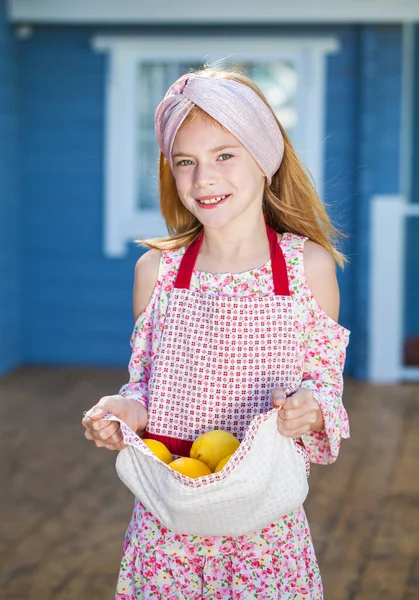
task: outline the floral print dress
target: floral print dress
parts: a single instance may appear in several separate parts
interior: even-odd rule
[[[323,598],[322,583],[306,516],[303,507],[251,535],[236,537],[201,537],[170,532],[135,498],[132,518],[126,533],[115,600],[155,599],[168,600],[216,600],[281,599],[318,600]],[[296,369],[302,386],[311,389],[322,410],[325,425],[324,430],[305,434],[302,439],[311,463],[329,464],[337,458],[341,438],[349,437],[348,417],[342,403],[343,381],[342,375],[350,332],[331,319],[316,302],[306,281],[303,262],[304,245],[307,238],[286,232],[280,242],[285,259],[293,302],[298,343]],[[119,392],[124,395],[134,396],[147,407],[148,401],[147,388],[152,362],[160,344],[168,302],[185,248],[162,252],[157,283],[148,306],[136,321],[131,339],[132,354],[129,366],[130,380]],[[243,296],[274,293],[270,260],[260,268],[238,274],[215,274],[193,271],[190,289],[204,293]]]

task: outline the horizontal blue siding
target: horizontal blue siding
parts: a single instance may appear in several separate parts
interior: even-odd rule
[[[132,325],[131,294],[133,270],[138,251],[134,250],[126,260],[107,260],[102,252],[105,57],[90,50],[89,35],[75,31],[39,33],[35,30],[35,36],[21,43],[21,56],[25,154],[23,162],[25,211],[25,280],[30,291],[25,299],[26,331],[29,341],[25,345],[25,361],[32,363],[119,366],[126,365],[129,355],[129,335]]]
[[[367,26],[360,29],[359,49],[360,55],[359,99],[359,124],[357,132],[359,138],[358,155],[358,193],[354,218],[354,225],[356,233],[356,263],[354,299],[354,328],[356,341],[355,374],[360,378],[368,378],[369,310],[370,258],[370,222],[371,200],[375,194],[398,194],[400,190],[400,153],[402,46],[402,37],[401,28],[397,26]]]
[[[0,0],[0,183],[1,187],[0,200],[0,376],[19,365],[22,359],[21,324],[21,211],[19,184],[19,135],[17,50],[15,45],[11,28],[6,19],[4,0]]]
[[[339,30],[340,52],[329,57],[327,65],[327,85],[325,131],[325,159],[324,172],[325,176],[324,199],[329,209],[333,223],[346,237],[342,240],[341,249],[349,261],[343,271],[338,269],[338,277],[341,294],[341,305],[339,322],[354,333],[348,351],[346,369],[346,374],[353,374],[354,358],[356,351],[356,334],[354,330],[353,307],[352,303],[356,265],[354,221],[354,217],[357,188],[357,171],[358,167],[354,132],[357,128],[358,83],[359,69],[358,44],[358,28],[348,27]]]
[[[85,331],[82,335],[83,343],[80,342],[81,336],[80,332],[62,332],[62,337],[58,337],[56,332],[33,330],[34,338],[29,339],[26,345],[26,351],[28,355],[35,356],[37,364],[56,365],[93,366],[114,368],[117,364],[120,368],[127,366],[127,339],[121,335],[121,329],[117,335],[113,336],[106,332],[104,324],[101,334]],[[118,390],[110,390],[109,393],[116,393]]]

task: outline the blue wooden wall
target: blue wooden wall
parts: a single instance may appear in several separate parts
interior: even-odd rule
[[[353,336],[352,340],[355,350],[352,354],[353,370],[357,377],[364,379],[368,377],[369,307],[370,261],[370,214],[372,197],[377,194],[398,194],[400,190],[400,148],[402,49],[401,27],[395,26],[367,26],[358,29],[357,58],[358,68],[356,113],[354,135],[355,156],[353,177],[355,181],[356,194],[354,198],[352,227],[354,236],[354,267],[352,273],[352,292],[350,296]]]
[[[359,28],[351,27],[343,27],[336,31],[341,47],[339,53],[332,55],[328,58],[326,77],[327,83],[327,94],[325,132],[324,199],[334,223],[346,236],[342,242],[342,249],[348,261],[343,271],[337,270],[341,295],[341,305],[339,321],[352,332],[351,342],[348,351],[346,367],[346,373],[353,374],[357,340],[354,325],[353,301],[355,285],[355,275],[358,259],[356,248],[356,234],[354,226],[354,217],[358,191],[357,180],[359,166],[354,132],[357,130],[359,117],[358,109],[359,51]]]
[[[0,376],[20,364],[22,357],[21,335],[22,331],[21,290],[21,210],[19,187],[19,125],[17,85],[18,69],[14,36],[6,17],[4,0],[0,0]]]
[[[126,365],[129,355],[128,338],[132,324],[131,293],[133,267],[140,251],[132,247],[126,259],[108,260],[102,254],[104,97],[106,81],[106,56],[92,52],[89,40],[97,31],[92,28],[38,28],[30,39],[19,41],[20,53],[23,158],[22,165],[24,224],[25,334],[24,359],[28,362],[54,364]],[[341,41],[341,51],[328,59],[326,126],[325,200],[329,203],[334,220],[349,235],[343,247],[351,260],[344,273],[339,275],[342,292],[341,322],[353,331],[346,373],[365,378],[368,335],[368,274],[370,197],[373,193],[398,191],[398,171],[401,52],[401,32],[399,27],[348,27],[282,29],[274,28],[222,28],[223,34],[270,33],[336,35]],[[147,28],[147,32],[136,30],[140,36],[169,30]],[[184,35],[188,30],[170,30]]]
[[[31,316],[26,325],[25,361],[50,364],[109,365],[126,365],[129,353],[128,338],[132,320],[130,302],[134,257],[126,260],[107,260],[102,251],[105,58],[92,51],[89,45],[89,35],[82,32],[55,29],[37,33],[21,44],[22,93],[24,158],[23,165],[25,215],[24,253],[26,258],[24,273],[28,293],[25,297],[24,313]]]

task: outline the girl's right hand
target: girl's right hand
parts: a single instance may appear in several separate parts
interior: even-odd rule
[[[114,421],[104,420],[103,418],[106,413],[110,412],[123,421],[140,436],[144,432],[147,422],[148,415],[147,410],[143,405],[133,398],[116,395],[103,397],[93,408],[93,412],[90,417],[84,416],[82,424],[85,429],[85,438],[95,442],[96,446],[106,448],[112,450],[121,450],[126,447],[123,443],[123,438],[119,423]]]

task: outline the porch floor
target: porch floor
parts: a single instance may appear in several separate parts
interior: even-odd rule
[[[133,500],[130,492],[118,479],[114,466],[116,453],[100,450],[85,440],[80,422],[83,410],[90,408],[101,396],[114,393],[126,379],[126,371],[27,367],[19,370],[0,380],[0,448],[1,454],[0,597],[11,600],[102,600],[113,598],[125,530],[130,518]],[[313,466],[306,508],[324,582],[326,600],[413,600],[419,598],[419,481],[417,461],[419,454],[419,385],[377,386],[347,380],[345,391],[345,402],[351,421],[352,439],[343,442],[338,462],[328,467]]]

